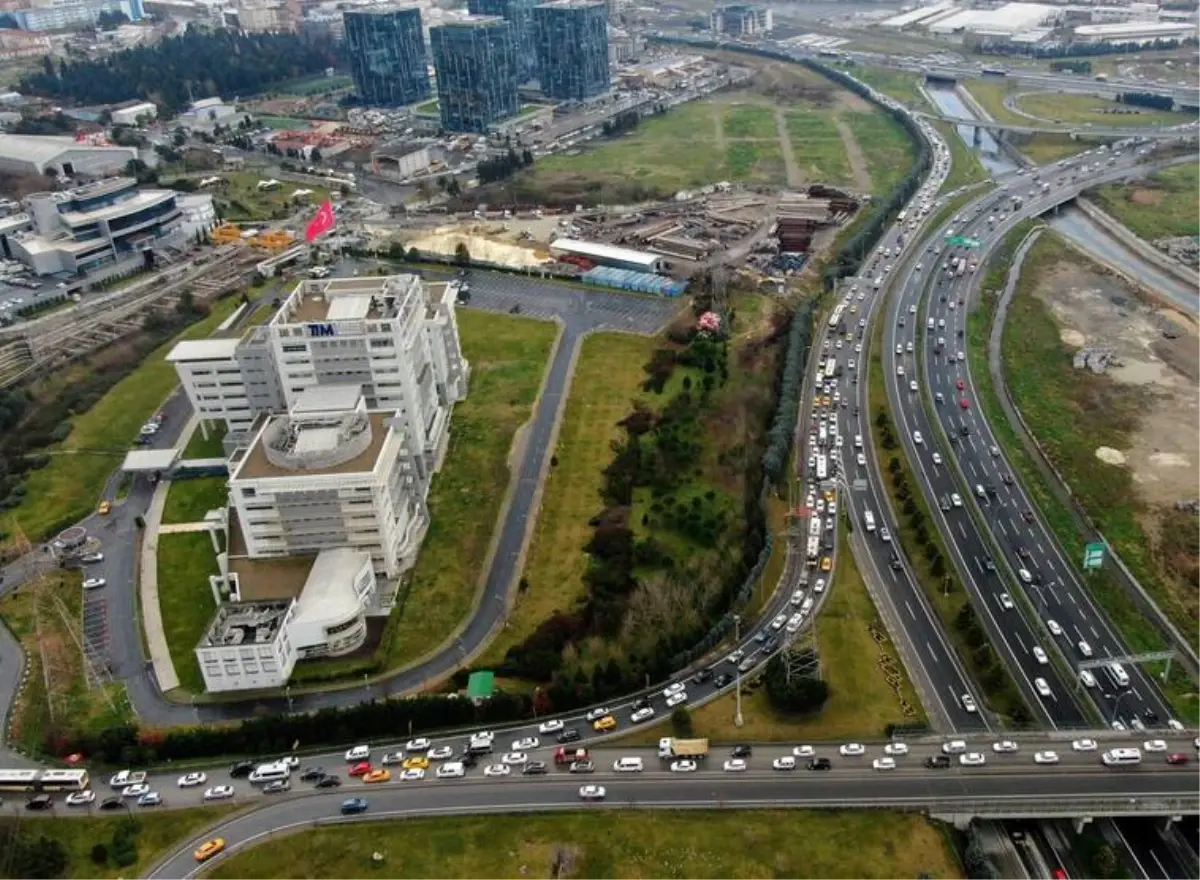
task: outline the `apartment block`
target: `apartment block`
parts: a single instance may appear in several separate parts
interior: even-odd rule
[[[484,15],[431,28],[430,39],[438,87],[438,100],[442,127],[447,131],[486,133],[490,125],[517,114],[519,107],[519,77],[513,26],[501,17]]]
[[[414,6],[362,8],[344,12],[345,45],[357,93],[365,104],[373,106],[398,106],[417,103],[429,99],[431,92],[427,68],[426,47],[420,9]]]
[[[608,91],[610,86],[609,66],[608,11],[606,3],[589,0],[560,0],[556,2],[540,4],[533,8],[534,36],[540,88],[546,96],[558,100],[585,100]]]
[[[468,10],[471,15],[480,16],[500,16],[511,24],[517,59],[519,81],[525,83],[538,76],[537,57],[534,41],[533,8],[536,4],[535,0],[468,0]]]

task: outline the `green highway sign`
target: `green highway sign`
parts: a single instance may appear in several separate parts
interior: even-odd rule
[[[1097,569],[1101,567],[1103,562],[1105,551],[1105,543],[1088,543],[1085,547],[1083,565],[1084,569],[1089,571]]]
[[[981,244],[980,240],[973,238],[961,236],[955,236],[947,236],[946,240],[951,246],[971,248],[978,248]]]

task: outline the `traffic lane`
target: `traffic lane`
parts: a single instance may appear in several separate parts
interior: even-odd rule
[[[1025,800],[1031,792],[1042,798],[1072,799],[1099,796],[1145,797],[1194,795],[1194,783],[1184,775],[1158,772],[1111,773],[1102,771],[1052,775],[1034,771],[1018,774],[907,772],[874,773],[867,771],[855,775],[828,773],[691,777],[670,780],[636,774],[606,782],[608,807],[776,807],[787,806],[834,807],[925,806],[935,799]],[[369,810],[359,818],[377,820],[390,815],[428,815],[556,809],[597,809],[601,804],[582,804],[579,798],[580,781],[547,778],[524,785],[508,785],[501,781],[451,780],[436,784],[380,789],[369,795]],[[309,825],[320,820],[340,820],[340,805],[347,795],[339,793],[280,800],[271,806],[232,818],[188,842],[148,874],[152,877],[184,877],[199,872],[191,852],[205,840],[220,836],[226,841],[228,854],[247,841],[276,830]]]

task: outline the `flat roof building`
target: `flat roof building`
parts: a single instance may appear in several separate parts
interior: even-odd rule
[[[533,8],[536,4],[536,0],[468,0],[468,11],[473,16],[500,16],[510,23],[513,30],[513,36],[517,58],[518,80],[523,83],[538,77],[538,62],[534,39]]]
[[[427,99],[431,92],[427,66],[426,47],[420,9],[414,6],[354,9],[344,12],[345,45],[356,90],[362,101],[369,106],[397,106],[417,103]]]
[[[665,260],[661,255],[600,243],[564,238],[559,238],[549,244],[552,254],[567,254],[583,257],[600,265],[640,272],[659,274],[665,270]]]
[[[62,177],[101,176],[123,170],[129,161],[138,157],[137,150],[131,147],[109,146],[95,146],[77,141],[71,137],[0,134],[0,171],[15,174],[43,174],[49,171]]]
[[[445,24],[431,29],[430,39],[438,87],[438,101],[441,124],[446,131],[486,133],[492,124],[516,114],[519,108],[519,77],[513,26],[503,18],[487,15]]]
[[[742,4],[729,4],[717,6],[710,15],[710,30],[715,34],[722,34],[734,37],[747,37],[767,34],[773,31],[773,11],[767,7]]]
[[[545,95],[553,99],[582,101],[608,91],[610,87],[608,29],[608,10],[605,3],[591,0],[561,0],[533,7],[533,17],[539,86]]]

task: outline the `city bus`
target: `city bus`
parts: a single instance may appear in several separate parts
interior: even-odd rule
[[[820,480],[825,480],[828,476],[828,464],[827,457],[824,453],[817,456],[817,478]]]
[[[88,771],[81,769],[22,770],[0,770],[0,791],[31,792],[65,792],[86,790],[90,783]]]
[[[837,367],[837,362],[836,358],[831,356],[826,360],[824,370],[824,375],[826,379],[833,378]]]

